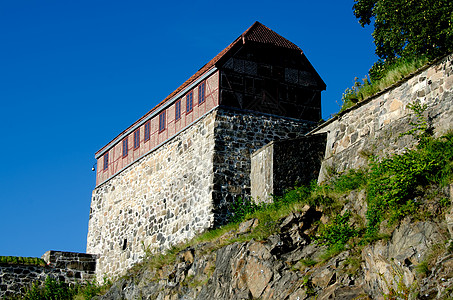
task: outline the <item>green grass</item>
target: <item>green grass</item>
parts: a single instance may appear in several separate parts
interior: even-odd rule
[[[31,257],[26,257],[6,256],[0,256],[0,264],[14,264],[31,265],[44,266],[47,264],[46,263],[43,259],[39,258]]]
[[[385,219],[389,220],[390,224],[397,222],[406,216],[415,214],[420,206],[419,198],[423,195],[423,187],[434,184],[444,185],[452,181],[453,176],[453,134],[450,133],[437,139],[428,138],[419,144],[417,148],[406,152],[400,155],[396,155],[380,160],[375,159],[371,161],[367,187],[367,199],[368,205],[367,218],[368,222],[367,227],[367,235],[371,236],[378,233],[380,223]]]
[[[425,57],[418,57],[420,58],[406,59],[396,59],[391,65],[387,66],[383,72],[382,78],[378,80],[372,81],[365,77],[360,83],[356,77],[353,87],[346,89],[342,97],[342,106],[339,112],[341,112],[370,97],[382,91],[403,79],[428,63],[428,59]]]

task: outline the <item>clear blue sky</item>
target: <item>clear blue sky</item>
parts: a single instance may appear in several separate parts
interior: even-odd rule
[[[0,2],[0,123],[2,130],[0,146],[1,167],[0,172],[0,255],[41,256],[46,250],[85,251],[91,193],[95,183],[95,173],[91,171],[95,152],[164,98],[243,32],[255,21],[259,21],[299,46],[327,84],[327,91],[322,93],[323,118],[338,111],[342,92],[353,84],[354,77],[363,77],[376,59],[370,28],[363,29],[352,14],[353,1],[262,1],[136,1],[6,0]]]

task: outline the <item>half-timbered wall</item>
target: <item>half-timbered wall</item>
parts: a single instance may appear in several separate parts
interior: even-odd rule
[[[258,49],[252,46],[245,46],[226,62],[221,69],[220,82],[220,104],[239,108],[293,118],[318,122],[321,118],[321,111],[320,107],[321,91],[325,89],[324,85],[319,79],[308,62],[301,53],[293,50],[286,50],[270,48],[264,50],[262,46]]]
[[[218,72],[214,72],[210,77],[203,81],[206,85],[205,90],[205,99],[203,103],[198,104],[198,85],[183,95],[175,99],[168,100],[173,102],[169,107],[164,110],[166,115],[165,126],[165,130],[159,131],[159,113],[149,120],[150,124],[150,139],[145,141],[145,123],[138,128],[139,132],[139,147],[134,148],[134,134],[135,130],[130,132],[126,138],[128,139],[128,148],[127,155],[123,157],[123,139],[116,142],[116,143],[108,152],[108,167],[104,169],[104,155],[97,159],[97,171],[96,184],[97,186],[104,182],[134,162],[160,145],[197,120],[218,105],[219,101],[218,96],[218,85],[219,77]],[[193,109],[189,112],[186,111],[186,95],[193,92]],[[181,101],[181,119],[175,120],[175,107],[177,101]]]

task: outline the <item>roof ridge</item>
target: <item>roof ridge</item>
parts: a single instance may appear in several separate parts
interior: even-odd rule
[[[287,48],[303,52],[299,47],[287,39],[263,24],[256,20],[241,36],[244,44],[247,40],[251,41],[266,44],[270,44],[275,46]]]

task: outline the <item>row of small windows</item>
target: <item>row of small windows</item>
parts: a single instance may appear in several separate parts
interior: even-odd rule
[[[202,82],[198,87],[198,104],[202,104],[205,100],[206,83]],[[190,113],[193,109],[193,90],[186,95],[186,113]],[[159,114],[159,133],[166,129],[166,111]],[[181,120],[181,100],[178,100],[175,104],[175,121]],[[140,127],[134,131],[134,150],[140,147]],[[144,124],[144,142],[150,140],[150,120]],[[122,140],[122,156],[125,157],[128,155],[128,136]],[[108,164],[109,158],[107,152],[104,156],[104,163],[103,170],[108,170]]]

